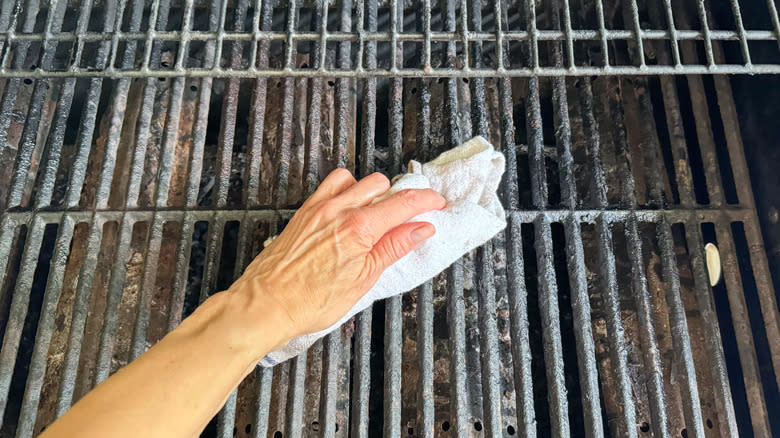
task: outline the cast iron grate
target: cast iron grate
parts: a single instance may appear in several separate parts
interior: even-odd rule
[[[529,8],[527,2],[376,2],[298,3],[111,0],[79,3],[22,0],[0,4],[3,47],[0,74],[0,175],[0,337],[0,436],[29,436],[39,432],[91,388],[161,338],[207,296],[227,286],[329,170],[342,165],[362,175],[378,170],[394,176],[409,158],[424,160],[474,135],[483,134],[506,154],[509,167],[501,191],[510,219],[506,232],[415,291],[377,304],[291,362],[251,373],[206,432],[223,436],[414,436],[520,435],[654,436],[769,435],[780,426],[768,413],[780,406],[780,319],[754,206],[731,89],[726,75],[672,76],[667,73],[757,72],[777,70],[779,65],[726,61],[732,51],[743,56],[760,40],[776,46],[778,25],[774,2],[767,2],[770,28],[715,30],[706,1],[670,9],[670,2],[549,2]],[[719,244],[725,280],[710,288],[702,249],[705,241]]]

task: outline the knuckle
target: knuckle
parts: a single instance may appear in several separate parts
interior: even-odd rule
[[[361,210],[357,209],[350,212],[347,217],[345,223],[346,227],[351,231],[361,236],[366,236],[370,235],[372,230],[371,226],[371,222],[367,214]]]
[[[386,189],[389,189],[390,185],[390,181],[386,176],[381,173],[377,172],[372,173],[370,177],[376,180],[377,184],[381,186]]]
[[[405,189],[400,192],[400,197],[406,207],[415,207],[419,203],[420,199],[420,194],[419,190],[411,189]]]
[[[334,199],[330,199],[324,201],[319,204],[318,208],[318,212],[322,215],[326,217],[331,217],[335,215],[339,211],[340,207],[338,202]]]
[[[388,251],[394,260],[402,258],[408,251],[408,245],[406,239],[391,239],[388,245]]]
[[[344,168],[336,168],[330,172],[330,175],[336,177],[343,178],[352,177],[352,175],[350,171]]]

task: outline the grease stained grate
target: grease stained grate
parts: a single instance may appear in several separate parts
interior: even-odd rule
[[[361,177],[375,170],[395,176],[409,159],[425,160],[479,133],[507,155],[507,172],[500,191],[509,219],[508,230],[411,293],[378,303],[292,361],[250,373],[203,434],[207,436],[591,436],[767,436],[780,430],[780,418],[768,415],[780,405],[780,319],[756,210],[728,73],[780,73],[776,53],[780,31],[775,2],[768,0],[755,28],[744,25],[738,1],[710,6],[706,0],[673,5],[668,0],[424,1],[97,0],[19,0],[0,3],[0,225],[0,436],[34,436],[89,390],[161,338],[204,299],[228,285],[332,168],[347,167]],[[719,246],[724,280],[710,288],[703,249],[708,241]]]

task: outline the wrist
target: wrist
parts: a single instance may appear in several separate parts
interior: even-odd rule
[[[253,279],[248,281],[235,283],[231,288],[224,292],[217,294],[213,298],[221,297],[222,317],[230,328],[234,338],[238,338],[242,348],[246,349],[256,363],[268,353],[283,347],[295,337],[293,322],[288,314],[275,298],[266,292],[267,286],[257,279]]]

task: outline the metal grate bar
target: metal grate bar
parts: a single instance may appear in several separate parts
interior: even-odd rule
[[[563,23],[566,47],[566,53],[569,69],[576,69],[575,56],[575,51],[572,36],[573,31],[572,28],[572,23],[569,4],[569,0],[562,0],[562,5]],[[558,22],[557,18],[553,21]]]
[[[670,225],[666,219],[662,218],[657,225],[656,230],[663,263],[663,276],[668,285],[666,292],[666,302],[669,307],[669,317],[671,329],[675,361],[681,364],[683,410],[685,418],[686,429],[691,437],[704,437],[705,433],[698,388],[695,365],[691,345],[684,305],[681,298],[680,281]]]
[[[138,127],[136,134],[140,134],[141,142],[133,149],[132,166],[129,178],[125,204],[136,208],[141,184],[141,174],[140,169],[143,165],[146,149],[146,140],[144,136],[143,121]],[[108,151],[116,148],[115,142],[119,141],[119,137],[126,107],[126,101],[130,86],[130,80],[126,78],[119,80],[114,99],[113,114],[114,120],[111,121],[111,125],[116,131],[110,134],[107,146]],[[144,6],[142,1],[135,0],[129,25],[130,30],[140,30]],[[128,42],[121,63],[122,67],[131,67],[135,61],[136,42]],[[145,119],[143,114],[141,120]]]
[[[485,78],[474,78],[470,83],[470,88],[472,104],[471,110],[472,126],[476,134],[486,136],[488,131],[488,121],[485,92]],[[478,32],[482,30],[482,16],[481,3],[477,2],[470,2],[471,25],[473,30]],[[482,57],[483,49],[483,42],[478,40],[471,43],[472,58],[474,63],[474,68],[483,68],[483,63]],[[464,46],[464,52],[468,52],[468,46]],[[470,14],[465,13],[461,13],[465,17]],[[499,3],[493,3],[498,7]]]
[[[237,401],[237,388],[228,397],[225,403],[217,416],[217,436],[224,438],[232,437],[232,432],[235,422],[235,409]]]
[[[360,175],[366,176],[374,171],[375,146],[377,83],[375,77],[363,81],[363,118],[361,122],[362,130],[361,158]],[[366,68],[370,70],[376,69],[377,63],[376,42],[370,41],[365,43],[361,39],[361,47],[364,43],[367,60]],[[368,12],[365,17],[369,31],[377,31],[377,0],[368,0]],[[358,26],[361,32],[366,24],[363,20],[363,0],[358,0]],[[362,46],[358,53],[364,52]],[[362,66],[358,59],[358,66]]]
[[[315,191],[319,180],[318,169],[319,169],[320,149],[321,109],[323,81],[318,77],[310,80],[309,90],[310,96],[307,139],[309,146],[307,152],[304,187],[306,196]],[[323,67],[327,50],[325,39],[325,34],[327,26],[327,4],[325,0],[317,1],[315,12],[312,20],[315,26],[314,30],[322,33],[322,40],[312,42],[311,58],[310,62],[314,66],[317,59]]]
[[[287,436],[295,438],[302,436],[304,403],[305,390],[304,383],[306,378],[307,366],[307,353],[306,352],[294,358],[291,363],[290,376],[290,384],[288,387],[289,394],[288,394],[286,411],[287,415],[285,429]],[[233,423],[223,429],[223,436],[227,437],[232,436]],[[236,408],[234,403],[233,408]]]
[[[566,223],[567,258],[575,263],[569,265],[570,288],[573,292],[571,300],[574,324],[581,329],[575,331],[580,382],[583,394],[582,401],[586,432],[589,437],[600,437],[604,435],[600,405],[595,401],[599,399],[597,367],[594,353],[595,347],[591,325],[591,311],[587,287],[586,272],[580,225],[572,215]],[[606,186],[601,158],[598,128],[594,117],[592,97],[589,79],[584,79],[580,98],[583,109],[583,118],[588,140],[587,148],[592,158],[592,190],[596,195],[596,203],[601,207],[606,206]],[[566,133],[560,135],[558,142],[565,147],[565,151],[571,156],[570,133],[566,124]],[[571,164],[568,164],[566,184],[570,193],[576,193],[575,184],[572,173]],[[559,96],[565,97],[565,90],[560,84],[555,84]],[[558,109],[561,113],[569,110],[564,106]]]
[[[601,46],[601,51],[603,58],[604,71],[611,71],[610,61],[609,57],[608,34],[609,31],[606,29],[604,8],[603,5],[603,0],[595,0],[596,17],[598,22],[598,28],[599,26],[598,34],[600,38]]]
[[[573,167],[574,159],[571,150],[571,133],[565,77],[554,77],[552,81],[552,93],[555,134],[555,139],[557,150],[557,157],[560,175],[561,205],[571,209],[576,208],[576,185]],[[553,27],[560,27],[558,20],[560,14],[559,1],[552,1],[550,5],[550,13],[554,18]],[[552,56],[556,66],[562,66],[561,44],[555,43],[552,48]]]
[[[722,346],[719,326],[713,322],[717,320],[705,266],[701,235],[697,225],[686,225],[685,229],[695,283],[694,287],[699,308],[705,325],[706,336],[705,340],[714,387],[716,409],[718,413],[720,433],[725,436],[737,434],[737,428]]]
[[[195,68],[188,70],[185,74],[172,70],[151,70],[147,72],[138,70],[114,71],[110,74],[106,72],[77,68],[67,72],[61,71],[45,72],[41,70],[29,71],[0,70],[0,77],[9,78],[28,78],[32,79],[77,77],[82,78],[168,78],[184,76],[192,78],[231,78],[256,78],[261,75],[270,78],[310,77],[314,76],[357,79],[370,77],[447,78],[454,77],[463,78],[488,77],[512,77],[606,76],[604,68],[592,66],[573,69],[550,67],[539,67],[535,70],[530,68],[513,68],[500,71],[489,68],[464,70],[460,68],[433,68],[423,71],[410,68],[396,69],[379,69],[375,71],[338,69],[321,72],[314,72],[305,69],[283,70],[269,69],[265,70],[251,69],[236,70],[221,68],[217,70]],[[780,74],[780,65],[764,64],[752,64],[748,71],[746,66],[739,64],[726,64],[713,67],[694,65],[684,65],[680,68],[660,65],[648,65],[642,70],[634,66],[623,65],[611,66],[608,71],[610,75],[631,76],[663,75],[754,74]],[[510,34],[504,34],[504,40],[509,40]]]
[[[501,33],[504,42],[513,41],[565,41],[570,38],[573,42],[584,41],[619,40],[635,42],[636,34],[634,29],[605,29],[603,33],[600,29],[572,29],[568,36],[565,30],[538,29],[534,31],[526,30],[507,30]],[[44,33],[0,31],[0,37],[13,36],[13,41],[32,42],[48,40],[52,42],[74,42],[91,43],[104,41],[145,42],[149,39],[149,33],[137,30],[124,32],[100,31],[85,31],[81,34],[76,31],[68,31],[52,34],[48,36]],[[222,41],[280,41],[287,42],[290,37],[289,32],[285,30],[232,31],[221,31]],[[708,34],[710,41],[741,41],[741,35],[737,30],[715,29],[706,34],[703,30],[689,29],[676,29],[677,41],[705,41]],[[415,32],[396,33],[397,41],[410,42],[424,42],[426,38],[433,42],[443,42],[462,39],[462,33],[457,31],[419,30]],[[774,30],[746,29],[743,34],[746,41],[775,41]],[[360,32],[345,31],[326,32],[326,40],[341,42],[360,42]],[[184,36],[183,30],[154,30],[153,42],[181,41]],[[209,31],[193,30],[188,33],[189,42],[214,40],[221,33],[214,29]],[[668,40],[672,34],[669,29],[642,29],[643,40]],[[393,38],[393,31],[363,32],[363,41],[391,42]],[[301,41],[313,42],[321,39],[322,33],[311,30],[296,32],[291,36],[294,42]],[[467,37],[472,41],[497,42],[497,32],[471,31]],[[84,73],[85,68],[70,67],[70,74]],[[40,70],[45,75],[65,72],[61,69],[52,71]],[[17,71],[7,66],[0,70],[4,73],[11,73]],[[147,73],[158,73],[151,66],[154,60],[153,55]],[[111,74],[120,74],[122,71],[115,71]],[[224,74],[230,71],[221,69]],[[248,64],[246,69],[252,68]]]
[[[92,284],[103,232],[104,221],[94,215],[89,225],[89,235],[87,239],[86,252],[79,275],[73,307],[71,324],[62,372],[56,409],[56,416],[58,417],[64,414],[72,405],[75,390],[77,374],[88,310],[89,299],[92,291]]]
[[[169,192],[173,168],[174,156],[178,141],[178,137],[182,108],[182,104],[185,82],[185,78],[174,78],[170,93],[168,112],[165,123],[166,124],[163,136],[162,145],[158,167],[156,194],[156,199],[155,204],[159,206],[165,206],[169,204]],[[105,197],[107,200],[110,189],[107,187]]]
[[[418,293],[417,310],[417,352],[419,363],[419,377],[417,395],[417,410],[416,433],[422,437],[432,437],[434,430],[434,391],[433,387],[434,373],[433,369],[434,365],[433,322],[433,303],[434,295],[432,282],[428,281],[416,289]]]
[[[102,78],[91,78],[90,83],[86,98],[88,103],[85,107],[81,125],[78,134],[78,152],[72,164],[72,169],[66,197],[65,204],[69,209],[78,206],[86,175],[86,171],[95,127],[99,101],[103,82]],[[103,171],[101,173],[103,181],[110,180],[107,173],[112,171],[109,163],[106,162]],[[86,20],[79,23],[86,29],[87,24]]]
[[[640,22],[638,5],[636,0],[630,0],[629,6],[630,6],[631,19],[634,33],[634,38],[633,42],[636,46],[636,55],[639,59],[639,69],[643,71],[646,67],[644,52],[643,33]]]
[[[517,154],[517,146],[515,142],[515,125],[513,117],[512,84],[510,80],[506,78],[497,79],[498,85],[498,97],[500,126],[501,150],[505,153],[507,170],[504,175],[502,199],[506,207],[511,210],[517,209],[519,197]],[[508,21],[506,3],[496,3],[494,14],[503,16],[502,26]],[[505,65],[509,62],[508,50],[503,50],[503,56]],[[480,127],[478,132],[487,132],[488,128],[478,124],[474,124]],[[486,115],[484,124],[487,125]]]
[[[521,223],[514,217],[510,216],[508,220],[507,239],[507,257],[510,262],[507,264],[509,309],[512,315],[511,324],[513,368],[518,417],[518,432],[521,436],[536,437],[536,424],[533,394],[533,378],[531,370],[531,350],[530,352],[527,294],[524,273],[524,263],[522,245]]]
[[[14,2],[3,2],[0,11],[0,30],[6,33],[5,41],[0,40],[0,52],[3,52],[2,61],[2,65],[5,65],[5,59],[11,54],[9,49],[11,46],[10,42],[11,34],[13,33],[16,26],[16,21],[18,17],[18,12],[21,8],[21,0],[17,0]]]
[[[370,308],[358,314],[355,320],[356,330],[354,341],[354,347],[353,384],[351,420],[352,428],[350,432],[352,436],[367,437],[369,424],[369,408],[368,403],[370,395],[370,370],[372,310]]]
[[[320,423],[324,425],[322,430],[324,438],[335,436],[337,424],[337,402],[339,398],[339,362],[342,354],[348,352],[349,346],[344,344],[341,330],[334,330],[325,339],[325,344],[323,366],[323,388],[321,398],[324,402],[320,406]],[[348,88],[352,86],[351,81],[345,78],[339,78],[335,83],[336,117],[335,124],[336,134],[335,138],[336,142],[337,167],[350,167],[354,169],[354,162],[350,163],[347,159],[351,152],[348,143],[354,137],[350,131],[354,126],[354,121],[346,118],[353,115],[350,110],[352,102]],[[351,30],[352,24],[351,10],[353,5],[351,0],[343,0],[339,11],[340,29],[343,33]],[[349,69],[351,52],[349,42],[339,42],[337,63],[339,68]],[[327,51],[327,45],[322,48]]]
[[[688,151],[685,138],[685,134],[675,82],[671,79],[661,78],[660,83],[670,140],[672,156],[677,164],[674,168],[679,199],[682,206],[690,206],[695,203],[695,199],[692,184],[693,179],[689,161]],[[661,51],[662,56],[666,53]]]
[[[547,396],[549,407],[552,433],[558,436],[569,436],[570,432],[562,347],[561,342],[560,316],[558,303],[556,277],[553,265],[553,253],[551,232],[549,218],[540,214],[534,223],[535,233],[535,245],[537,249],[537,257],[539,292],[539,308],[541,315],[543,344],[545,345],[544,354],[548,392]]]
[[[653,312],[651,298],[648,290],[647,275],[643,267],[642,244],[640,240],[637,222],[635,217],[629,217],[625,227],[627,249],[631,265],[632,287],[639,323],[640,341],[644,346],[644,360],[646,379],[650,402],[650,408],[653,426],[656,436],[669,436],[669,419],[666,412],[667,408],[661,357],[658,347],[658,341],[653,321]]]
[[[536,76],[528,79],[528,94],[526,98],[526,114],[528,137],[527,141],[529,150],[530,172],[530,181],[533,206],[539,209],[544,209],[547,203],[548,195],[546,169],[544,153],[543,140],[541,108],[539,92],[539,80]]]
[[[349,148],[349,143],[355,137],[351,135],[351,131],[354,127],[354,121],[347,118],[354,116],[350,110],[353,97],[349,89],[352,84],[352,80],[345,78],[338,78],[336,81],[336,111],[337,167],[354,167],[354,163],[349,162],[350,149]],[[351,46],[349,42],[339,42],[337,65],[338,69],[343,71],[350,70],[351,62]],[[340,14],[341,32],[350,32],[352,23],[351,11],[352,7],[352,0],[342,0]]]
[[[617,435],[636,437],[636,417],[631,385],[627,367],[626,347],[624,327],[621,319],[618,298],[615,257],[612,247],[612,232],[608,223],[600,219],[596,224],[598,239],[602,303],[606,310],[605,320],[607,329],[607,337],[612,368],[617,388],[617,401],[623,408],[617,426]]]
[[[351,421],[351,435],[361,437],[367,437],[369,433],[369,405],[371,378],[371,331],[373,307],[371,305],[354,318],[355,323],[353,381]],[[361,175],[366,176],[375,171],[376,112],[377,87],[376,79],[369,79],[363,83],[363,107],[361,157]],[[367,0],[367,14],[365,1],[358,0],[357,26],[362,35],[366,27],[372,32],[377,30],[378,22],[377,0]],[[361,38],[359,54],[364,52],[364,43],[367,59],[366,66],[369,70],[377,68],[376,42],[364,42]],[[319,118],[319,102],[316,107],[312,105],[312,111],[316,112]],[[362,61],[359,56],[357,63],[358,68],[362,68]],[[316,185],[316,174],[311,179],[312,185]],[[319,129],[313,132],[319,137]],[[321,81],[316,86],[321,87]]]
[[[778,44],[778,48],[780,48],[780,18],[778,18],[778,14],[777,7],[773,1],[767,0],[767,7],[769,12],[770,18],[776,37]]]
[[[465,71],[471,68],[470,53],[469,46],[470,48],[469,25],[469,4],[468,0],[461,0],[460,5],[460,24],[459,28],[461,35],[461,42],[463,49],[462,51],[463,67]],[[481,21],[478,25],[481,26]]]
[[[641,138],[639,145],[644,163],[646,194],[646,201],[648,205],[660,206],[665,204],[665,177],[666,173],[655,121],[653,105],[651,100],[647,78],[641,77],[633,79],[634,93],[637,102],[638,118],[643,122],[639,125]]]
[[[760,227],[758,222],[754,219],[745,224],[745,233],[748,244],[749,257],[755,279],[761,306],[761,311],[767,338],[772,339],[780,335],[780,320],[776,296],[770,273],[766,254],[763,248],[763,241],[760,235]],[[770,342],[769,347],[773,368],[778,385],[780,389],[780,346]]]
[[[162,237],[164,220],[160,215],[155,215],[151,223],[146,246],[147,250],[144,256],[144,268],[143,277],[137,303],[135,324],[131,344],[130,356],[131,360],[136,358],[146,351],[147,347],[147,329],[149,324],[151,301],[154,292],[159,258],[162,242]],[[203,282],[212,286],[216,280]]]
[[[255,418],[254,437],[258,438],[267,437],[268,421],[270,410],[271,393],[272,385],[273,369],[258,367],[255,373],[257,377],[258,387],[258,395],[256,407]]]
[[[24,128],[21,136],[19,149],[15,163],[14,173],[8,200],[5,204],[9,207],[14,207],[21,204],[24,190],[33,159],[33,154],[37,141],[38,130],[43,114],[43,102],[50,86],[50,80],[35,81],[35,86],[32,94]],[[50,40],[49,36],[54,32],[60,32],[65,11],[65,2],[55,2],[50,6],[51,10],[47,16],[45,26],[46,30],[43,42],[43,52],[40,63],[42,68],[50,70],[58,42]]]
[[[190,215],[185,213],[183,220],[181,221],[180,236],[176,252],[176,273],[174,277],[169,307],[169,314],[167,330],[170,331],[179,325],[183,316],[184,303],[186,292],[187,273],[191,255],[192,242],[191,237],[194,230],[194,220]]]
[[[0,69],[8,65],[9,58],[13,56],[13,64],[12,68],[16,70],[23,70],[25,61],[29,50],[30,42],[26,41],[20,41],[15,52],[13,49],[13,42],[15,38],[15,28],[22,9],[24,9],[24,18],[21,30],[22,33],[33,33],[36,17],[39,10],[39,0],[27,0],[27,4],[23,7],[21,5],[21,0],[17,0],[13,17],[8,29],[6,49],[0,64]],[[0,104],[0,153],[6,148],[8,129],[11,123],[11,117],[13,108],[18,95],[21,79],[13,79],[7,82],[4,90],[2,104]]]
[[[116,334],[118,319],[118,308],[122,297],[125,284],[127,265],[134,222],[123,217],[119,229],[119,240],[114,258],[115,262],[111,274],[106,302],[106,308],[95,370],[94,385],[101,383],[108,378],[110,372],[112,355],[116,344]],[[191,233],[187,238],[191,238]]]
[[[745,35],[745,30],[741,16],[741,12],[739,4],[737,0],[730,0],[730,2],[738,34],[745,65],[751,65],[752,63],[749,49],[747,39]]]
[[[341,330],[336,330],[325,337],[324,348],[322,391],[320,407],[320,422],[323,426],[323,437],[333,437],[336,433],[336,412],[337,408],[336,403],[338,399],[338,388],[339,358],[342,352],[342,335]]]
[[[2,346],[0,350],[0,413],[5,413],[15,362],[21,339],[25,318],[27,314],[33,279],[33,274],[39,255],[46,223],[40,219],[36,219],[28,231],[20,269],[20,274],[15,286],[9,313],[9,318],[6,325]]]
[[[292,140],[292,127],[294,114],[293,111],[295,82],[293,78],[285,78],[283,88],[282,118],[281,125],[281,134],[278,148],[276,152],[276,159],[279,164],[276,173],[276,187],[274,193],[274,201],[276,206],[280,207],[289,203],[288,185],[290,169]],[[291,4],[289,12],[288,27],[293,27],[296,20],[297,10],[291,5],[296,2],[291,0]],[[288,51],[288,55],[293,49],[291,47]]]
[[[74,95],[76,82],[76,78],[68,78],[64,80],[58,99],[57,107],[54,114],[54,121],[53,126],[46,140],[46,145],[41,159],[41,163],[45,163],[44,174],[41,180],[38,199],[35,205],[36,208],[42,208],[50,205],[55,184],[57,170],[60,164],[63,144],[64,140],[68,117],[70,113]]]
[[[499,392],[499,370],[493,365],[499,362],[498,351],[498,332],[496,318],[496,290],[493,277],[493,264],[491,260],[493,256],[492,243],[488,242],[477,251],[476,266],[478,280],[480,349],[480,354],[482,361],[482,404],[485,428],[485,434],[492,436],[499,436],[503,434],[500,403],[502,398]]]
[[[636,208],[635,182],[630,163],[631,159],[631,155],[627,143],[627,137],[623,111],[623,106],[622,97],[618,92],[620,86],[619,79],[607,78],[607,109],[609,116],[613,118],[612,131],[612,139],[614,143],[617,157],[615,165],[620,176],[619,196],[620,204],[632,209]]]
[[[579,82],[580,90],[579,97],[584,129],[587,141],[587,149],[590,157],[590,161],[592,176],[591,183],[589,188],[596,206],[600,208],[606,208],[608,204],[607,197],[607,186],[605,174],[601,156],[601,141],[598,122],[595,117],[592,88],[590,79],[584,79]]]
[[[247,163],[249,167],[245,192],[247,205],[254,208],[262,202],[259,198],[261,165],[263,154],[263,148],[267,91],[267,79],[259,76],[255,81],[252,98],[252,112],[251,112]],[[253,26],[266,30],[271,27],[273,9],[271,1],[263,1],[261,7],[255,7],[255,17]],[[267,67],[269,62],[269,52],[270,46],[269,41],[261,40],[258,47],[253,46],[252,52],[259,52],[259,68]],[[317,136],[311,135],[315,128],[319,128],[319,117],[313,119],[313,112],[310,110],[310,130],[309,141],[313,144]],[[312,87],[316,94],[312,94],[312,107],[316,102],[318,106],[315,112],[319,112],[320,91],[315,82]],[[320,43],[320,50],[324,51],[324,43]],[[323,1],[323,8],[327,8],[327,2]],[[326,10],[323,16],[327,15]],[[322,26],[323,30],[325,22]]]
[[[728,295],[728,302],[734,324],[734,329],[743,377],[753,430],[755,434],[767,436],[771,434],[763,388],[761,384],[761,376],[757,359],[755,353],[755,346],[745,298],[741,291],[743,291],[743,285],[736,257],[733,239],[728,224],[715,223],[715,228],[718,245],[720,249],[723,277]]]
[[[235,140],[237,111],[239,95],[240,79],[236,78],[230,78],[227,83],[227,87],[222,105],[217,163],[216,189],[214,193],[214,203],[219,208],[224,208],[227,204],[228,192],[230,180],[233,150]],[[235,30],[240,30],[243,22],[246,20],[249,0],[240,0],[236,9],[233,26]],[[230,60],[230,68],[236,68],[241,65],[242,49],[238,42],[234,42],[231,47]],[[294,8],[289,13],[295,14]]]
[[[106,149],[102,168],[95,196],[98,207],[104,207],[108,202],[102,202],[103,200],[107,201],[110,189],[110,184],[113,177],[116,160],[116,143],[121,131],[121,123],[115,131],[110,133],[111,137],[115,140]],[[108,1],[106,9],[103,28],[110,31],[110,30],[121,27],[122,11],[117,11],[116,6],[116,1]],[[106,41],[101,43],[97,50],[96,57],[96,68],[104,68],[106,62],[109,56],[110,46],[109,42]],[[115,24],[111,18],[115,16],[117,17]],[[101,92],[98,86],[97,94],[100,95]],[[120,105],[124,105],[127,101],[123,101]]]
[[[702,156],[703,166],[707,183],[709,199],[709,204],[715,206],[722,205],[725,200],[720,173],[718,170],[718,159],[716,155],[711,123],[708,112],[708,106],[704,86],[701,77],[695,76],[688,76],[688,83],[693,111],[696,124],[696,132]],[[685,60],[696,55],[683,47],[683,56]]]
[[[604,435],[599,395],[598,373],[595,355],[596,348],[594,342],[592,330],[591,309],[589,300],[584,253],[580,224],[571,216],[565,224],[566,234],[566,252],[569,261],[574,263],[569,265],[570,288],[572,292],[571,301],[575,332],[579,377],[582,396],[582,403],[586,434],[590,438],[603,437]]]
[[[69,245],[72,237],[75,224],[72,219],[65,217],[59,228],[53,256],[47,283],[32,356],[17,428],[17,436],[34,436],[33,428],[36,421],[46,367],[50,343],[55,324],[56,307],[62,290]]]
[[[403,144],[403,80],[399,77],[393,77],[391,81],[389,98],[390,102],[389,121],[389,144],[390,148],[389,152],[390,158],[388,165],[389,173],[402,172],[402,158],[401,156]],[[395,63],[391,68],[396,69],[403,66],[403,59],[397,57],[397,51],[403,51],[403,44],[395,41],[398,33],[403,32],[403,8],[404,6],[402,2],[394,2],[391,6],[390,11],[391,31],[393,35],[393,41],[391,45],[392,57]],[[400,13],[401,19],[397,19]]]
[[[448,298],[447,315],[451,353],[450,362],[450,375],[451,379],[450,388],[450,417],[454,435],[460,437],[467,436],[467,429],[470,425],[462,420],[468,417],[468,394],[466,390],[467,371],[466,366],[466,345],[465,334],[466,330],[465,317],[465,306],[463,294],[463,267],[462,260],[458,260],[451,265],[447,272],[447,294]]]
[[[670,35],[670,42],[673,60],[675,67],[681,67],[682,66],[681,62],[679,44],[679,33],[675,23],[671,0],[663,0],[663,5],[666,12],[666,20]],[[654,15],[658,13],[656,8],[651,8],[650,15],[652,20]],[[664,58],[661,62],[668,63],[668,60]],[[665,47],[662,53],[666,54]],[[660,19],[656,22],[660,23]]]
[[[401,355],[403,338],[402,337],[402,301],[400,296],[389,298],[386,302],[384,350],[384,422],[384,436],[400,436],[401,416]]]
[[[713,52],[712,37],[712,31],[710,30],[708,18],[706,12],[705,0],[697,0],[696,4],[699,22],[701,27],[701,31],[704,37],[704,43],[707,65],[711,68],[716,65]],[[684,8],[680,8],[679,10],[681,14],[685,14]]]
[[[153,220],[155,214],[159,215],[167,221],[181,221],[187,215],[196,221],[212,221],[218,218],[225,221],[239,220],[245,213],[249,219],[266,221],[275,217],[289,219],[296,210],[284,209],[227,210],[209,210],[203,209],[186,211],[178,210],[137,210],[69,211],[16,211],[3,214],[14,224],[29,224],[38,215],[48,223],[58,223],[64,215],[70,216],[80,222],[89,222],[93,215],[104,221],[120,221],[123,215],[136,222]],[[713,222],[723,220],[737,222],[750,220],[753,209],[734,206],[723,209],[714,209],[707,207],[688,209],[643,209],[631,210],[610,208],[604,209],[590,209],[584,208],[575,210],[550,208],[544,211],[550,222],[563,222],[571,215],[580,222],[593,224],[602,219],[610,224],[624,222],[631,216],[636,217],[638,222],[656,222],[663,216],[676,223],[689,221],[692,214],[700,222]],[[507,215],[515,217],[523,223],[533,223],[539,214],[538,210],[519,209],[506,211]]]
[[[536,8],[534,0],[526,0],[525,5],[525,20],[526,28],[530,36],[530,40],[531,46],[528,55],[529,66],[535,71],[539,71],[539,52],[538,37],[539,33],[536,28]],[[506,33],[503,37],[507,38]]]

